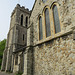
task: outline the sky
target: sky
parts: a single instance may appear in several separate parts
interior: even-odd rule
[[[0,5],[0,41],[7,38],[7,34],[9,30],[10,25],[10,21],[11,17],[10,17],[13,10],[17,4],[20,4],[21,6],[25,6],[25,8],[29,8],[29,10],[31,10],[33,6],[35,0],[1,0]]]

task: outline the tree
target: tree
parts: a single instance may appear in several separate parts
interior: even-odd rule
[[[4,40],[0,41],[0,68],[1,70],[1,65],[3,56],[3,52],[5,48],[6,40],[5,38]]]

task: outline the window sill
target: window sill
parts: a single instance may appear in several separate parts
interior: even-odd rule
[[[71,30],[67,31],[62,31],[58,33],[55,34],[55,35],[48,37],[45,39],[38,41],[39,42],[35,45],[41,44],[54,39],[62,36],[67,35],[73,32],[72,28]]]

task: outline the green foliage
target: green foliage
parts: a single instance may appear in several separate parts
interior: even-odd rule
[[[22,75],[23,73],[22,72],[18,72],[18,73],[15,74],[17,75]]]
[[[6,73],[10,73],[9,74],[13,72],[11,71],[6,71]]]
[[[5,40],[0,41],[0,68],[1,70],[1,66],[3,54],[4,48],[5,50],[6,39],[3,39]]]

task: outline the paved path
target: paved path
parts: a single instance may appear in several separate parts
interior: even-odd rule
[[[0,72],[0,75],[16,75],[14,74],[10,73]]]

